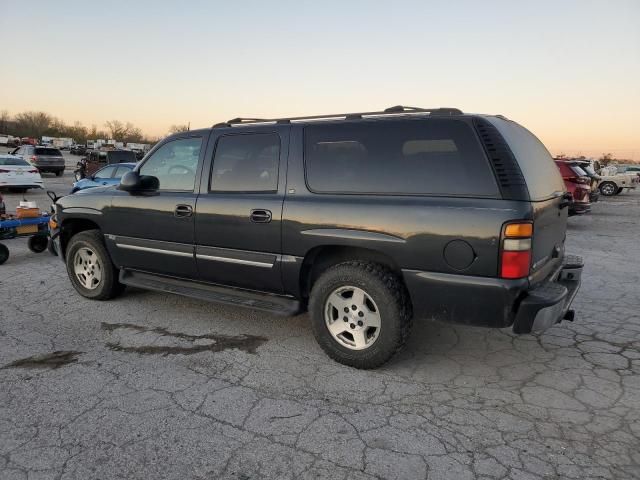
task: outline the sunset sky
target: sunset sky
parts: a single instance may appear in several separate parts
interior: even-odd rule
[[[190,122],[193,129],[238,116],[266,117],[379,109],[398,104],[427,107],[450,106],[469,112],[500,113],[525,125],[540,137],[554,153],[597,155],[608,151],[621,158],[640,159],[640,0],[578,1],[435,1],[419,0],[367,1],[363,0],[281,1],[69,1],[0,0],[0,43],[3,55],[0,83],[0,109],[14,114],[27,110],[43,110],[71,124],[75,120],[102,128],[107,120],[131,121],[149,135],[164,136],[172,124]]]

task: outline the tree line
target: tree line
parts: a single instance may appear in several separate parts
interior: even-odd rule
[[[77,121],[70,125],[58,118],[47,113],[39,111],[30,111],[19,113],[12,117],[7,111],[0,111],[0,133],[20,137],[30,137],[39,139],[44,136],[72,138],[77,142],[84,143],[88,140],[105,139],[112,139],[119,142],[154,143],[159,139],[146,137],[139,128],[129,122],[124,122],[117,120],[106,121],[102,130],[93,125],[89,128]],[[171,125],[170,133],[188,130],[188,125]]]

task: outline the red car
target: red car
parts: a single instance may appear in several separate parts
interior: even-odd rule
[[[572,200],[569,206],[569,215],[578,215],[590,212],[591,208],[590,196],[591,190],[590,185],[591,181],[587,173],[577,164],[571,161],[555,160],[565,184],[567,190],[572,196]]]

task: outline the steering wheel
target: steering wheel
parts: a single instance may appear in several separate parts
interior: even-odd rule
[[[195,172],[190,168],[183,165],[174,165],[168,168],[168,174],[178,173],[183,174],[191,174],[195,175]],[[182,172],[176,172],[173,170],[178,170]]]

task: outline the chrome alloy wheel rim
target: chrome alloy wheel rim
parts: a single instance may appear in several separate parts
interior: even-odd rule
[[[381,321],[379,309],[371,297],[363,289],[352,286],[344,286],[336,289],[328,296],[325,302],[325,321],[327,328],[335,340],[344,347],[353,350],[363,350],[372,346],[379,337],[381,328]]]
[[[82,247],[75,253],[73,262],[75,276],[83,287],[89,290],[93,290],[99,286],[101,282],[103,273],[103,267],[95,252],[86,247]]]
[[[613,185],[609,184],[607,184],[603,186],[602,189],[603,194],[607,195],[611,195],[613,194],[615,190]]]

